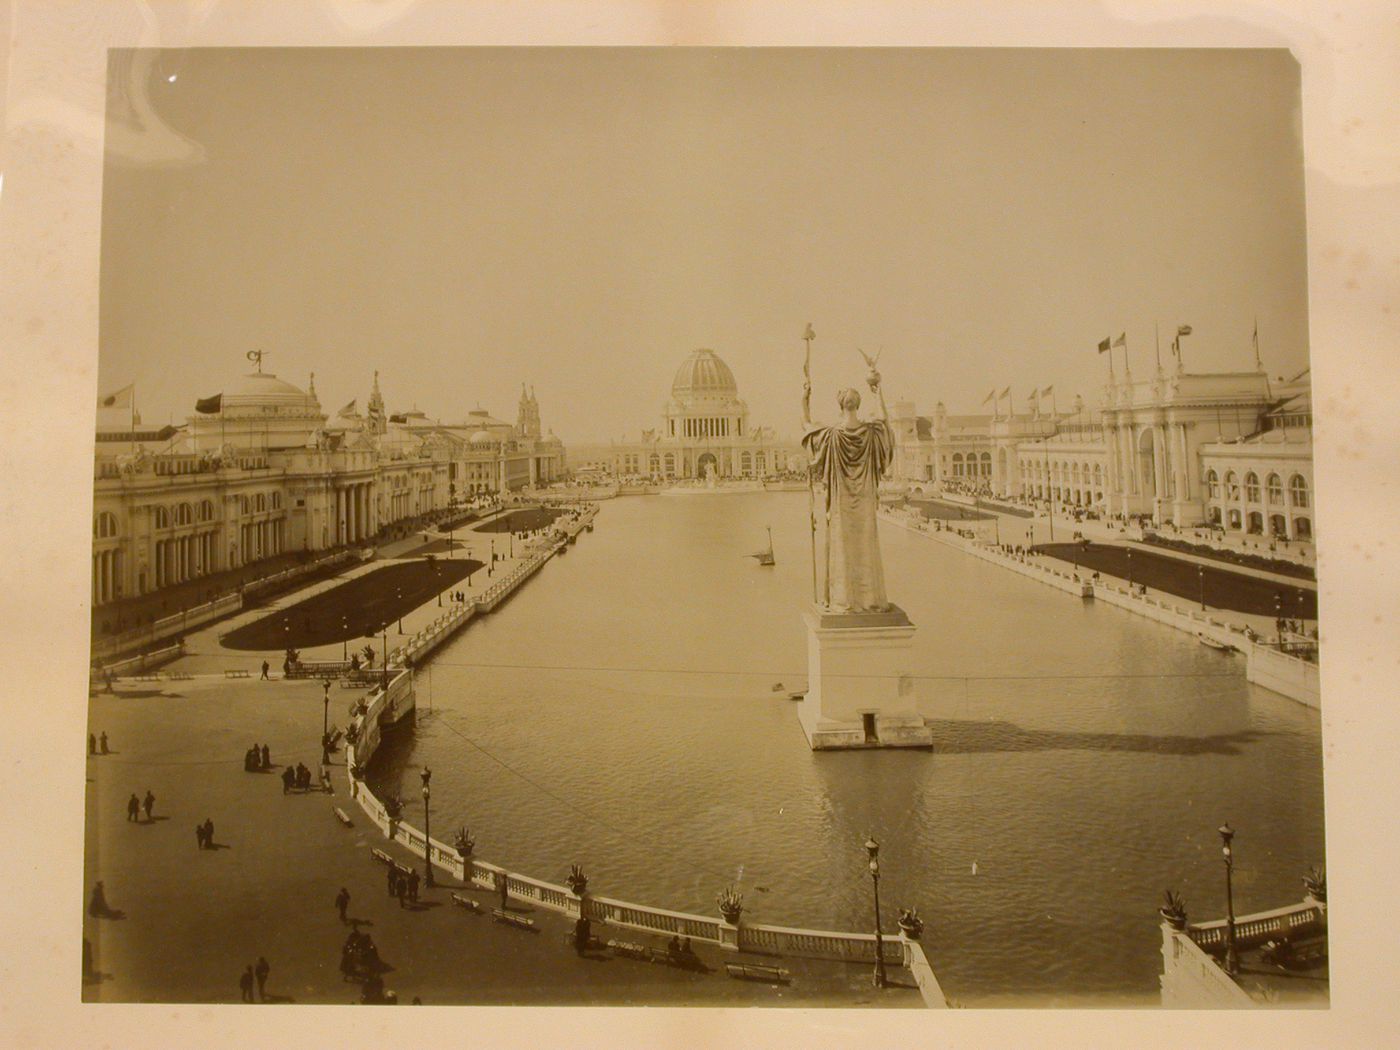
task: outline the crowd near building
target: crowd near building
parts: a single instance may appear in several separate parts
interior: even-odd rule
[[[670,397],[663,406],[659,428],[644,430],[639,440],[614,442],[603,455],[610,473],[621,478],[641,478],[659,480],[761,478],[803,468],[800,450],[792,443],[779,440],[772,427],[750,424],[748,406],[738,395],[738,386],[730,367],[711,349],[696,349],[682,362],[675,376]]]
[[[1308,371],[1287,379],[1269,377],[1262,368],[1246,372],[1193,373],[1185,371],[1177,354],[1174,371],[1160,369],[1148,380],[1112,376],[1096,408],[1075,397],[1067,411],[1057,410],[1052,387],[1032,392],[1022,411],[1015,410],[1009,388],[987,395],[995,405],[992,414],[950,415],[940,401],[931,416],[919,415],[911,401],[896,402],[891,416],[896,442],[893,475],[916,492],[958,492],[1101,517],[1133,519],[1180,528],[1208,527],[1227,534],[1309,542],[1314,538],[1311,401]]]
[[[470,501],[549,484],[564,474],[564,447],[552,434],[542,434],[538,401],[522,387],[516,424],[506,423],[477,408],[460,423],[437,423],[418,411],[387,413],[376,373],[364,412],[355,399],[331,417],[322,410],[312,378],[306,391],[262,369],[260,355],[254,354],[258,367],[218,395],[200,400],[184,425],[142,427],[129,386],[99,402],[94,479],[92,582],[94,607],[292,552],[315,552],[358,544],[447,516]]]

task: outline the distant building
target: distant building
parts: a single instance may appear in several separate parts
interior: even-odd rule
[[[1069,412],[1044,411],[1044,400],[1032,399],[1027,411],[967,416],[949,416],[940,401],[932,416],[918,416],[911,401],[898,402],[893,416],[896,444],[893,477],[919,490],[979,493],[988,497],[1030,503],[1042,502],[1109,515],[1139,516],[1156,523],[1187,527],[1214,526],[1227,532],[1309,542],[1314,538],[1312,508],[1312,419],[1308,373],[1273,383],[1263,371],[1197,374],[1159,371],[1151,379],[1135,381],[1130,374],[1109,384],[1096,411],[1077,399]]]
[[[667,479],[703,478],[711,469],[718,478],[758,478],[792,469],[792,462],[803,463],[798,446],[780,441],[771,427],[750,425],[747,404],[739,398],[737,384],[729,366],[711,349],[696,349],[682,362],[673,382],[670,399],[663,405],[660,428],[644,431],[637,442],[614,442],[607,451],[607,460],[614,475]]]
[[[388,414],[376,374],[364,414],[353,400],[332,418],[323,412],[312,381],[306,391],[258,368],[217,396],[204,400],[184,426],[142,427],[134,410],[118,421],[111,410],[100,409],[94,468],[92,586],[93,608],[289,552],[315,552],[369,541],[391,528],[407,529],[449,513],[453,505],[479,495],[511,491],[555,480],[563,474],[564,449],[556,437],[541,436],[538,403],[522,391],[519,420],[512,426],[477,410],[464,423],[449,426],[429,421],[420,413]]]

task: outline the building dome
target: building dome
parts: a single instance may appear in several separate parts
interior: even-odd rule
[[[710,349],[697,349],[690,354],[680,366],[673,382],[672,395],[677,400],[685,401],[695,397],[737,397],[737,385],[732,372],[724,361]]]
[[[480,430],[471,435],[470,442],[473,446],[486,446],[496,443],[493,436],[488,430]]]
[[[270,373],[256,372],[240,377],[223,395],[223,404],[226,411],[231,408],[252,408],[275,407],[285,409],[305,409],[320,408],[315,397]]]

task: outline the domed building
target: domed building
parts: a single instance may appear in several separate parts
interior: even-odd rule
[[[796,447],[778,441],[772,427],[751,427],[747,403],[739,397],[737,382],[728,364],[711,349],[702,348],[692,351],[680,365],[673,380],[670,397],[663,405],[660,429],[643,431],[640,441],[613,443],[608,461],[617,476],[651,479],[702,479],[712,474],[718,478],[759,478],[788,469],[788,458],[798,453]]]

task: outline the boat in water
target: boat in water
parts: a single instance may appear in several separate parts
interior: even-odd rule
[[[771,533],[771,526],[767,529],[769,541],[767,549],[749,555],[757,560],[760,565],[765,566],[773,566],[775,563]]]
[[[1223,652],[1235,652],[1237,648],[1233,645],[1210,636],[1202,632],[1197,632],[1196,636],[1198,641],[1202,644],[1210,648]]]

